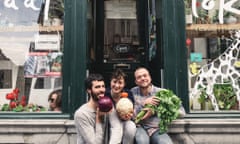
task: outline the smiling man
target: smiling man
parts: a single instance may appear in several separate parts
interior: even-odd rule
[[[105,90],[105,86],[104,79],[101,74],[90,74],[88,78],[85,81],[85,85],[87,93],[88,93],[89,101],[81,106],[75,113],[74,117],[76,129],[77,131],[77,144],[103,144],[104,142],[104,138],[106,123],[106,117],[107,113],[101,112],[99,111],[98,104],[98,100],[102,97],[104,97]]]
[[[101,112],[99,109],[99,102],[98,104],[99,99],[105,96],[105,91],[106,91],[105,87],[104,78],[99,74],[90,74],[88,78],[85,81],[85,87],[88,94],[89,101],[81,106],[75,113],[74,117],[76,129],[77,131],[77,144],[121,144],[122,132],[121,126],[119,120],[115,115],[117,115],[115,110],[113,109],[108,112]],[[109,126],[110,123],[115,124]]]
[[[149,72],[146,68],[142,67],[141,67],[137,69],[136,69],[134,74],[135,78],[135,82],[137,86],[131,89],[135,99],[135,115],[141,111],[146,104],[150,104],[156,106],[161,102],[159,100],[155,98],[155,94],[162,88],[157,87],[152,84],[152,79]],[[151,109],[146,109],[146,113],[144,116],[141,120],[141,124],[137,125],[137,129],[135,139],[136,137],[136,143],[139,144],[173,144],[172,140],[171,139],[167,133],[161,134],[159,134],[159,129],[158,125],[160,120],[159,119],[156,114],[152,113]]]

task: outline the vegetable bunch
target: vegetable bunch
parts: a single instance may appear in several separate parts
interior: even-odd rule
[[[179,110],[181,105],[181,101],[179,97],[174,94],[171,90],[163,89],[156,93],[156,98],[160,100],[160,101],[159,105],[155,106],[150,104],[147,104],[143,107],[146,108],[150,108],[154,114],[156,113],[158,118],[160,119],[159,126],[160,131],[159,132],[160,134],[165,133],[168,129],[169,124],[179,116]],[[146,112],[145,110],[141,110],[137,115],[137,116],[135,120],[136,123],[139,123],[145,114]]]

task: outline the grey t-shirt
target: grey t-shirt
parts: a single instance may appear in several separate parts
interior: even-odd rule
[[[104,144],[105,122],[105,121],[102,123],[96,123],[96,111],[88,106],[87,104],[83,104],[75,113],[74,118],[77,134],[77,144]]]

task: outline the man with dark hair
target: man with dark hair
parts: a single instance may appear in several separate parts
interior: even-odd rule
[[[74,116],[75,124],[77,132],[77,144],[109,144],[109,141],[112,141],[112,144],[116,144],[120,143],[113,140],[111,140],[111,137],[116,139],[119,134],[119,132],[113,129],[114,133],[111,133],[110,139],[108,136],[108,129],[109,119],[108,121],[109,116],[108,115],[114,114],[112,111],[108,112],[101,112],[98,107],[98,100],[102,97],[104,97],[105,91],[105,87],[104,78],[99,74],[90,74],[86,80],[85,81],[85,87],[88,94],[89,99],[87,103],[84,104],[76,111]],[[114,121],[114,119],[110,119],[113,123],[117,124],[118,122]],[[117,128],[118,130],[118,127],[114,127]]]
[[[105,90],[105,86],[104,79],[101,75],[97,74],[90,74],[88,78],[85,80],[85,84],[86,90],[90,99],[87,103],[83,104],[75,113],[74,117],[77,133],[77,144],[103,144],[104,142],[104,137],[105,125],[106,125],[104,117],[105,113],[100,112],[98,108],[98,99],[104,96]]]

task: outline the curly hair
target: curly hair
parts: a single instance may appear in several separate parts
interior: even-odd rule
[[[127,75],[123,72],[124,71],[120,69],[116,69],[112,74],[111,79],[117,79],[118,80],[123,78],[125,82],[127,77]]]

